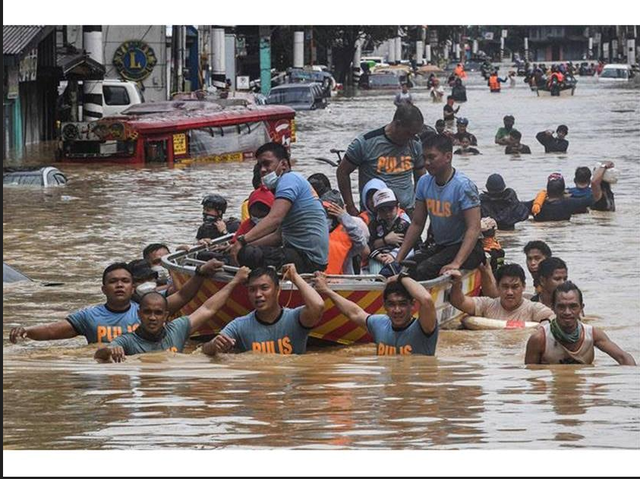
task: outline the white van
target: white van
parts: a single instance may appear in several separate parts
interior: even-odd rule
[[[103,109],[103,115],[106,116],[118,115],[123,111],[133,105],[145,102],[143,93],[136,82],[129,81],[118,79],[111,79],[107,78],[103,80],[103,96],[104,100]],[[68,81],[61,81],[58,90],[59,95],[63,94],[67,86]],[[78,82],[81,91],[82,86],[82,82]]]
[[[630,65],[626,64],[609,64],[605,65],[599,77],[599,80],[606,81],[615,81],[620,82],[627,81],[633,77],[634,75],[633,71]]]

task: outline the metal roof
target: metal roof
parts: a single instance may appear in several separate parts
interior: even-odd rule
[[[38,26],[29,26],[3,25],[3,55],[22,55],[27,49],[34,48],[43,36],[54,27]]]

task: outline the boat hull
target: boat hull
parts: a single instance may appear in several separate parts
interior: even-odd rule
[[[575,91],[575,87],[570,88],[564,89],[559,91],[559,95],[556,95],[556,97],[565,97],[574,96]],[[542,97],[552,97],[551,92],[548,90],[537,88],[535,89],[537,96]]]
[[[320,324],[311,331],[309,336],[333,343],[342,344],[367,343],[373,340],[365,329],[358,326],[343,315],[339,311],[330,299],[325,298],[325,307]],[[383,298],[384,282],[380,281],[337,280],[329,285],[342,296],[354,302],[371,314],[384,313]],[[252,309],[245,286],[238,286],[223,308],[202,328],[195,335],[204,336],[218,333],[227,324],[233,319],[248,314]],[[436,307],[439,326],[446,329],[458,326],[463,314],[449,303],[450,280],[443,278],[423,283],[430,292]],[[180,314],[190,314],[228,283],[232,276],[221,273],[205,280],[199,292],[194,299],[183,308]],[[303,305],[302,297],[297,289],[289,282],[282,282],[281,287],[280,302],[282,306],[293,308]],[[478,270],[467,271],[463,277],[463,290],[467,295],[476,296],[480,290],[480,274]],[[181,287],[193,273],[191,268],[165,262],[165,266],[169,268],[176,286]]]

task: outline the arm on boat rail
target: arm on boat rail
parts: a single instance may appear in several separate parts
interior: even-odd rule
[[[294,264],[288,264],[283,266],[283,279],[291,281],[299,290],[305,305],[302,310],[300,316],[300,322],[304,327],[311,328],[315,327],[321,320],[324,308],[324,302],[322,298],[314,288],[303,279],[297,271]]]
[[[200,289],[204,280],[205,276],[212,275],[223,267],[224,263],[215,259],[211,259],[202,265],[196,268],[196,274],[189,279],[178,291],[168,296],[167,299],[168,307],[170,314],[174,314],[187,304],[187,303],[193,299]]]
[[[423,231],[425,226],[427,216],[427,212],[423,201],[416,201],[415,208],[411,222],[395,260],[397,263],[401,263],[406,258],[408,254],[414,247],[416,243]]]
[[[322,272],[315,272],[314,286],[317,292],[324,295],[330,299],[340,311],[344,315],[359,326],[366,329],[366,320],[369,314],[359,306],[351,301],[345,298],[335,291],[330,288],[327,283],[327,275]]]
[[[419,310],[419,320],[422,330],[429,335],[433,333],[437,325],[437,319],[436,310],[429,291],[416,281],[405,274],[390,277],[387,282],[399,281],[409,293],[413,299],[417,301],[420,305]]]
[[[450,294],[450,301],[451,305],[467,314],[473,316],[475,313],[475,303],[472,298],[465,295],[462,289],[462,273],[458,270],[449,270],[445,273],[451,277],[452,283]]]

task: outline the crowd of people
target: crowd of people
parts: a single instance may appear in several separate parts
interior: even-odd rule
[[[285,354],[304,354],[309,333],[319,323],[325,309],[324,298],[329,298],[343,315],[372,334],[378,355],[409,354],[435,355],[439,329],[433,299],[420,282],[447,275],[452,282],[450,303],[470,316],[541,323],[527,343],[525,363],[591,363],[595,346],[622,364],[635,364],[634,359],[609,340],[604,331],[583,323],[583,292],[568,279],[568,266],[543,241],[532,241],[523,249],[536,293],[530,300],[525,297],[526,276],[523,267],[506,259],[496,232],[514,229],[516,224],[532,216],[535,221],[563,221],[592,209],[615,211],[614,197],[605,173],[615,165],[604,161],[592,172],[587,166],[576,169],[575,187],[567,189],[562,174],[550,174],[546,187],[532,201],[522,202],[498,172],[488,176],[483,194],[469,177],[453,165],[454,154],[477,154],[477,137],[468,131],[469,121],[456,115],[451,96],[435,129],[424,126],[422,111],[400,95],[392,122],[356,137],[350,144],[336,171],[337,190],[326,175],[317,172],[307,178],[293,170],[288,149],[279,143],[266,143],[255,152],[253,190],[242,206],[241,219],[225,218],[228,202],[219,194],[207,195],[202,202],[203,223],[193,241],[205,245],[222,238],[226,245],[200,257],[204,262],[189,281],[178,287],[160,260],[171,252],[164,243],[147,245],[140,258],[129,263],[114,263],[105,269],[101,281],[106,303],[70,314],[65,320],[33,327],[15,327],[10,333],[10,341],[66,339],[81,335],[100,346],[95,355],[98,360],[119,362],[129,355],[161,350],[182,351],[188,338],[223,307],[236,287],[245,285],[253,312],[233,320],[201,350],[208,355],[248,351]],[[331,289],[331,275],[370,274],[387,278],[383,296],[386,314],[371,314]],[[190,315],[169,320],[198,293],[205,278],[229,266],[238,268],[234,278]],[[510,152],[527,153],[513,116],[507,114],[493,141]],[[547,151],[567,151],[567,127],[561,124],[555,131],[540,132],[537,137]],[[482,275],[482,296],[466,297],[461,288],[462,270],[479,269]],[[290,280],[300,292],[304,304],[296,308],[282,307],[278,301],[281,280]],[[352,196],[352,175],[357,169],[359,202]],[[305,281],[303,274],[313,275],[313,281]],[[418,318],[411,313],[417,302]],[[457,132],[450,128],[456,120]]]

